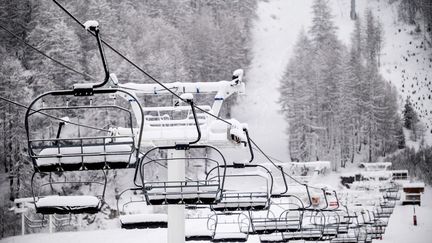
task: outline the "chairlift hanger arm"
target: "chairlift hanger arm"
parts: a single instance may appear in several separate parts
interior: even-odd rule
[[[95,27],[93,30],[95,33],[95,34],[97,41],[98,47],[101,57],[105,75],[104,80],[103,82],[94,85],[93,88],[98,88],[102,87],[106,85],[109,79],[110,75],[106,59],[104,52],[103,46],[102,45],[100,36],[99,31],[99,27]],[[92,30],[91,28],[89,29]]]
[[[224,94],[225,98],[234,93],[245,93],[245,88],[244,83],[239,83],[234,80],[232,81],[204,82],[180,82],[162,83],[167,88],[163,89],[160,88],[160,84],[154,83],[148,83],[144,84],[132,83],[119,84],[118,86],[121,88],[133,91],[138,94],[172,94],[173,91],[178,94],[183,93],[191,93],[195,94],[202,93],[215,93]]]
[[[333,191],[334,193],[337,205],[337,208],[336,206],[335,210],[339,209],[340,205],[340,203],[336,190]]]
[[[249,149],[250,155],[251,156],[249,162],[249,163],[253,163],[252,162],[254,159],[254,155],[252,146],[251,141],[249,135],[248,129],[244,128],[243,131],[245,132],[246,136]]]
[[[328,208],[329,206],[327,197],[327,193],[325,189],[321,189],[323,193],[324,197],[325,203],[326,204],[324,208],[321,209],[324,210]]]
[[[272,197],[278,198],[279,197],[283,197],[288,191],[288,184],[286,178],[284,170],[283,172],[283,167],[281,166],[277,166],[278,168],[281,172],[282,177],[284,184],[285,190],[282,192],[277,194],[273,194]]]

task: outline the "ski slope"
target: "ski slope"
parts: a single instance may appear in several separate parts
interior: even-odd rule
[[[361,20],[365,20],[365,10],[370,9],[376,18],[381,22],[384,31],[383,42],[380,59],[380,69],[381,73],[385,79],[396,87],[400,95],[399,99],[401,112],[406,98],[410,97],[416,111],[425,127],[425,140],[427,144],[432,144],[432,54],[431,47],[427,45],[423,38],[424,32],[416,33],[415,26],[408,25],[398,20],[398,0],[391,4],[387,1],[379,0],[368,1],[364,0],[356,0],[356,11]],[[331,4],[336,25],[339,28],[338,33],[339,37],[345,44],[349,44],[351,34],[353,30],[353,22],[350,18],[350,1],[346,0],[334,0],[329,2]]]
[[[288,138],[286,132],[288,125],[280,112],[280,107],[278,103],[280,79],[283,74],[290,57],[292,49],[299,33],[302,28],[307,31],[311,23],[311,12],[312,0],[299,0],[295,1],[281,0],[260,1],[257,11],[257,15],[252,32],[253,58],[250,66],[246,71],[246,94],[238,99],[238,105],[233,108],[233,117],[249,124],[251,136],[268,154],[285,161],[289,161]],[[420,117],[426,128],[425,139],[427,144],[432,144],[432,99],[428,99],[432,92],[432,85],[428,82],[432,81],[432,57],[419,37],[411,34],[415,27],[398,22],[397,7],[397,2],[391,4],[387,1],[372,0],[374,1],[356,0],[356,12],[360,18],[364,19],[366,9],[371,9],[376,17],[383,25],[384,32],[383,47],[380,60],[381,64],[380,68],[382,76],[388,81],[395,85],[400,94],[399,100],[401,111],[406,97],[410,96]],[[350,18],[350,0],[332,0],[330,2],[338,36],[343,43],[349,45],[354,23]]]
[[[287,64],[293,47],[297,38],[299,31],[303,28],[307,29],[311,18],[311,0],[292,1],[282,0],[272,0],[268,1],[260,1],[257,10],[257,15],[252,32],[252,48],[253,58],[250,66],[246,71],[246,94],[238,99],[238,105],[233,108],[233,116],[240,121],[248,123],[251,136],[268,154],[289,162],[288,139],[286,134],[287,124],[279,110],[280,105],[277,102],[279,98],[279,82]]]

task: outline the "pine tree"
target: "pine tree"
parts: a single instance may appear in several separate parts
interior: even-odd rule
[[[418,122],[418,116],[414,109],[410,99],[410,97],[407,97],[405,101],[405,103],[403,113],[404,127],[408,129],[412,130],[414,126],[414,124]]]
[[[289,143],[289,150],[291,154],[291,160],[309,160],[314,153],[313,148],[314,127],[315,127],[313,119],[314,115],[312,114],[313,106],[317,106],[314,96],[312,79],[313,73],[310,66],[312,59],[312,44],[304,31],[301,31],[293,51],[293,56],[289,62],[286,70],[281,80],[281,85],[280,89],[281,93],[279,101],[283,112],[289,124],[288,134],[290,138]]]

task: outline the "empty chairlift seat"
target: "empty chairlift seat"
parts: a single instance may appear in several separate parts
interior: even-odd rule
[[[131,163],[135,163],[136,158],[132,154],[134,149],[130,145],[124,144],[106,144],[102,145],[88,145],[76,147],[61,146],[41,149],[39,155],[35,156],[35,161],[37,166],[41,172],[45,172],[61,170],[71,171],[74,170],[87,169],[91,170],[107,168],[115,169],[122,168],[126,168]]]
[[[39,96],[30,104],[25,117],[25,125],[28,138],[29,153],[36,171],[43,172],[112,169],[125,168],[135,163],[139,157],[139,151],[141,140],[143,114],[139,104],[132,94],[120,89],[112,88],[108,89],[93,89],[91,95],[75,96],[75,90],[52,91]],[[141,111],[141,117],[135,117],[133,110]],[[128,96],[128,101],[116,98],[117,96]]]
[[[249,230],[246,229],[250,227],[250,222],[247,215],[239,212],[235,212],[231,214],[227,215],[219,212],[215,212],[215,214],[210,217],[211,222],[209,224],[209,228],[213,233],[212,242],[247,242],[249,234]]]
[[[212,178],[212,170],[220,168],[227,169],[227,173],[225,176],[225,183],[221,201],[214,205],[211,205],[212,210],[217,211],[246,211],[251,210],[255,211],[268,209],[273,186],[273,177],[270,171],[266,167],[256,164],[245,164],[236,163],[229,165],[216,167],[209,171],[208,177]],[[248,185],[246,188],[244,182],[245,178],[248,178],[250,182],[256,183],[256,185]]]
[[[283,242],[287,242],[283,237],[282,233],[274,233],[270,234],[266,234],[260,235],[260,242],[263,243],[274,243]]]
[[[46,214],[94,214],[99,212],[104,205],[104,198],[107,180],[106,179],[106,173],[103,171],[94,172],[94,174],[90,176],[88,180],[84,180],[82,173],[87,173],[83,171],[78,172],[69,172],[53,173],[49,176],[40,175],[42,173],[35,172],[31,179],[31,186],[35,208],[37,213]],[[92,195],[75,195],[83,193],[79,191],[86,191],[91,192]],[[35,181],[39,182],[36,187]]]
[[[277,232],[287,232],[298,231],[300,228],[300,219],[298,218],[291,218],[291,219],[283,217],[279,217],[281,218],[253,218],[251,221],[252,226],[253,230],[253,233],[258,234],[271,234]]]
[[[165,214],[147,214],[142,213],[138,214],[130,214],[122,215],[119,217],[121,225],[122,228],[126,229],[130,229],[157,228],[166,228],[167,226],[167,215]]]
[[[269,208],[265,211],[248,211],[251,223],[250,234],[269,234],[285,232],[296,231],[300,230],[303,211],[298,209],[302,208],[302,206],[285,200],[272,200]]]
[[[268,194],[265,192],[233,192],[225,191],[222,196],[222,200],[218,203],[216,205],[212,205],[212,209],[216,211],[238,211],[259,210],[263,210],[267,208],[269,204],[268,203]]]
[[[213,218],[200,216],[201,217],[190,217],[186,218],[185,223],[185,240],[188,241],[211,241],[213,238],[213,231],[208,228],[210,222],[208,222],[214,220],[212,219]]]
[[[220,180],[206,180],[204,181],[195,181],[173,182],[150,182],[145,184],[147,193],[146,194],[149,204],[153,205],[170,204],[212,204],[216,203],[220,195]]]
[[[212,241],[215,242],[246,242],[248,238],[248,236],[246,233],[238,232],[217,232],[213,237]]]
[[[103,204],[100,199],[94,196],[47,196],[38,199],[35,203],[37,213],[46,214],[77,214],[84,213],[93,214],[98,212]]]
[[[135,174],[134,184],[144,189],[143,190],[146,201],[149,205],[169,205],[176,204],[199,205],[205,205],[214,204],[220,201],[222,193],[224,182],[225,169],[219,168],[219,164],[225,165],[225,159],[221,153],[215,147],[204,145],[187,145],[187,150],[183,150],[177,146],[156,147],[148,151],[143,157],[136,169]],[[195,167],[197,171],[194,175],[190,176],[183,180],[178,180],[166,179],[168,176],[166,170],[154,173],[155,168],[160,167],[160,165],[174,163],[184,163],[185,171],[187,166]],[[210,178],[206,178],[205,169],[206,166],[211,167],[217,167],[215,171],[214,177]],[[181,150],[183,155],[179,157],[171,158],[167,156],[170,150]]]
[[[167,228],[167,215],[163,213],[152,213],[154,208],[146,204],[142,188],[138,187],[124,189],[120,194],[116,195],[117,201],[117,210],[119,213],[119,219],[121,228],[126,229],[137,229],[160,228]]]

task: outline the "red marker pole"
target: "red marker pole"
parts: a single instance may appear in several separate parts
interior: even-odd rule
[[[416,226],[417,226],[417,218],[415,212],[415,205],[413,208],[414,213],[413,216],[413,225]]]

